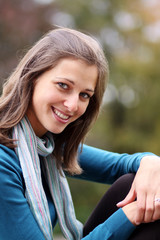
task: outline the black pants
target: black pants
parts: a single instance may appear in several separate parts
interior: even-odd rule
[[[111,215],[118,209],[115,204],[122,200],[123,200],[129,191],[134,178],[134,174],[126,174],[118,179],[109,189],[100,201],[87,221],[84,226],[84,236],[88,235],[93,229],[101,223],[102,223]],[[152,223],[143,224],[139,225],[129,238],[129,240],[159,240],[160,238],[160,220],[157,221]]]

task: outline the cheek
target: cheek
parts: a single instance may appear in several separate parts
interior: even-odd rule
[[[89,104],[89,102],[87,103],[85,103],[80,106],[79,110],[79,114],[80,116],[84,114],[86,111]]]

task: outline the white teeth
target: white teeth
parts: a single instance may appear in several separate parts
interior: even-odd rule
[[[63,114],[55,109],[54,108],[54,113],[59,117],[65,120],[69,119],[69,116],[67,116]]]

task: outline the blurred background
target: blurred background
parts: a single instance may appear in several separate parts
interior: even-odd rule
[[[109,63],[110,71],[110,77],[104,98],[102,110],[100,116],[93,129],[89,134],[86,140],[87,144],[116,152],[125,152],[132,153],[137,152],[150,151],[160,155],[160,111],[159,107],[160,97],[160,0],[122,0],[120,1],[114,0],[21,0],[0,0],[0,80],[2,84],[16,66],[20,58],[34,42],[38,40],[41,36],[56,25],[74,28],[90,33],[98,39],[102,45]],[[100,184],[69,180],[78,218],[84,223],[97,202],[109,186],[105,186]]]

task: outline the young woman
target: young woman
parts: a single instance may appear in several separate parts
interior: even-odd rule
[[[160,178],[157,172],[160,168],[159,158],[149,153],[139,153],[131,155],[113,153],[93,148],[83,144],[85,136],[91,125],[97,117],[105,88],[105,81],[108,74],[108,67],[102,49],[94,39],[89,36],[78,31],[64,28],[59,28],[48,33],[29,50],[3,87],[3,91],[0,101],[0,202],[0,239],[9,240],[49,240],[53,239],[53,230],[58,220],[63,234],[67,240],[92,239],[128,239],[139,223],[150,222],[160,218],[158,213],[160,192],[159,184]],[[70,193],[65,174],[84,179],[106,183],[112,183],[121,176],[130,172],[137,172],[135,179],[127,175],[127,187],[126,179],[118,180],[104,197],[83,228],[82,224],[76,219]],[[156,181],[151,190],[146,189],[151,179]],[[123,200],[129,191],[129,194],[125,200],[118,204],[119,210],[116,206],[117,201]],[[118,192],[119,186],[123,187],[124,194]],[[145,183],[140,184],[142,188],[138,186],[142,179]],[[115,197],[115,191],[119,197]],[[155,197],[159,200],[154,201]],[[132,183],[132,188],[129,190]]]

